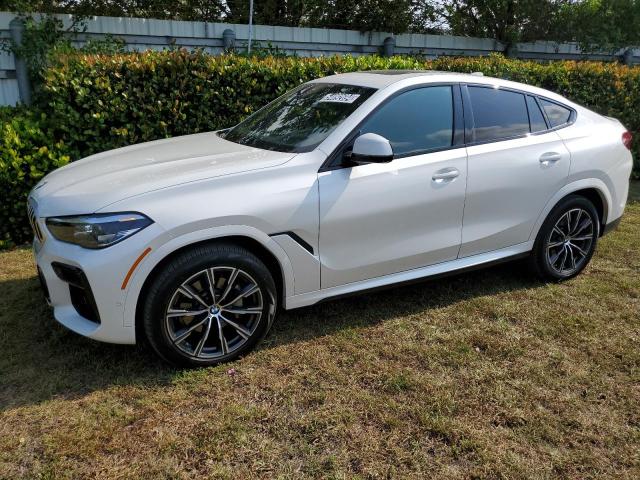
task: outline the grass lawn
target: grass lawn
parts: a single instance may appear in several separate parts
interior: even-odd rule
[[[636,184],[620,229],[601,240],[592,264],[580,277],[562,284],[544,284],[535,280],[517,263],[437,281],[327,303],[283,314],[262,347],[244,359],[224,366],[196,371],[180,371],[166,367],[145,349],[96,343],[67,331],[54,321],[40,294],[29,249],[0,253],[0,478],[249,478],[607,478],[640,478],[640,185]]]

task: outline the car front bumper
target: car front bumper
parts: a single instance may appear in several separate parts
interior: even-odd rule
[[[153,225],[120,243],[108,248],[97,250],[90,250],[74,245],[58,241],[46,232],[44,222],[39,219],[39,226],[44,234],[42,239],[34,237],[33,250],[41,284],[48,302],[52,308],[55,319],[70,330],[87,337],[108,343],[129,344],[136,343],[134,318],[125,318],[125,303],[128,291],[122,287],[124,278],[139,254],[137,245],[142,245],[154,235]]]

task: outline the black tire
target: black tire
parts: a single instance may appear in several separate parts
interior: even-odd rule
[[[200,367],[209,366],[233,360],[249,352],[265,337],[272,325],[277,306],[275,282],[267,267],[247,249],[229,243],[213,243],[194,247],[179,254],[170,260],[154,278],[148,288],[143,307],[143,328],[148,342],[161,358],[174,365],[186,367]],[[223,303],[220,299],[225,292],[228,283],[232,284],[224,301],[252,290],[252,281],[259,291],[247,295],[247,301],[260,302],[252,307],[243,307],[255,313],[236,314],[220,309],[215,305],[207,310],[204,305]],[[171,307],[171,316],[175,312],[203,310],[200,314],[166,317]],[[246,299],[242,298],[228,308],[240,312]],[[226,336],[232,336],[235,347],[231,349]],[[213,290],[208,290],[209,278],[213,278]],[[190,333],[187,332],[199,322],[205,322]],[[231,325],[220,319],[226,317],[235,322]],[[198,334],[200,339],[206,337],[201,346]],[[185,340],[179,340],[186,334]],[[185,295],[196,293],[190,297]]]
[[[530,265],[536,274],[545,280],[560,281],[575,277],[587,266],[595,250],[599,235],[600,221],[598,213],[592,202],[584,197],[576,195],[570,195],[559,202],[552,210],[544,222],[537,236],[530,258]],[[568,268],[564,269],[563,257],[569,264]],[[573,227],[573,233],[563,236],[565,230],[570,231]],[[593,228],[588,229],[587,216]],[[575,268],[570,268],[574,259],[580,259],[575,261]],[[585,229],[579,232],[580,225]],[[581,212],[579,217],[577,212]]]

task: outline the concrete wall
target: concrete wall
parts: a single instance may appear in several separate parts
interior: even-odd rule
[[[15,64],[13,56],[9,53],[0,50],[0,105],[15,105],[19,100],[18,87],[15,78]],[[10,39],[9,28],[9,23],[16,15],[4,13],[0,13],[0,39]]]
[[[223,50],[222,33],[229,28],[236,34],[236,48],[246,47],[249,30],[247,25],[131,18],[93,17],[87,21],[86,32],[74,36],[74,43],[80,45],[92,38],[102,38],[106,34],[111,34],[124,40],[131,51],[140,51],[148,49],[161,50],[173,45],[189,48],[201,48],[212,54],[220,54]],[[309,57],[325,55],[363,55],[383,52],[382,46],[385,39],[394,35],[387,32],[372,32],[362,33],[357,31],[330,29],[286,27],[255,25],[253,40],[266,47],[268,43],[290,54]],[[394,53],[420,55],[430,59],[442,55],[455,56],[475,56],[504,51],[506,46],[495,40],[479,38],[439,35],[403,34],[394,36],[395,41]],[[538,60],[576,59],[612,60],[614,56],[606,54],[597,55],[581,53],[576,44],[558,44],[554,42],[541,41],[518,45],[515,57]],[[10,54],[0,53],[0,105],[12,105],[19,101],[14,60]],[[0,12],[0,38],[9,38],[9,23],[16,15],[12,13]],[[59,15],[67,26],[71,21],[69,15]],[[634,51],[634,59],[640,60],[640,51]],[[615,55],[622,55],[622,50]]]

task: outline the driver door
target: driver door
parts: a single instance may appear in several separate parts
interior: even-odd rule
[[[389,140],[394,152],[394,160],[388,163],[348,164],[319,174],[321,287],[325,288],[355,282],[456,259],[460,248],[467,170],[466,150],[462,144],[461,137],[463,121],[460,107],[458,86],[440,85],[410,89],[391,97],[369,116],[359,129],[359,134],[375,133]]]

